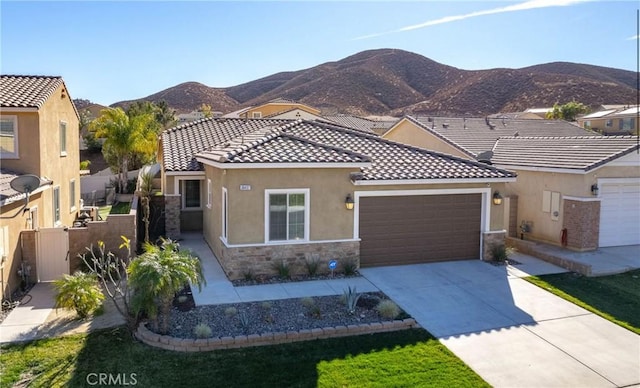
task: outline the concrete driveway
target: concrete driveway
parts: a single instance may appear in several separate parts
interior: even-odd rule
[[[396,302],[490,384],[497,387],[584,387],[627,386],[640,384],[640,336],[614,324],[526,282],[521,277],[531,274],[562,272],[562,269],[526,256],[513,259],[523,262],[523,266],[498,267],[479,261],[469,261],[361,269],[361,274]]]

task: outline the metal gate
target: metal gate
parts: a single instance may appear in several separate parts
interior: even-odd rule
[[[43,282],[52,281],[61,278],[63,274],[69,274],[69,241],[67,228],[41,228],[36,232],[37,252],[37,272],[38,282]]]

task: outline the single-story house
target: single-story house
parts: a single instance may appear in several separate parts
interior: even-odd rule
[[[577,122],[581,127],[602,133],[606,135],[617,135],[634,134],[638,133],[639,123],[637,122],[638,106],[624,106],[619,108],[613,107],[609,109],[600,110],[581,117],[577,118]]]
[[[518,181],[508,183],[504,193],[508,235],[566,246],[575,250],[590,250],[606,246],[640,244],[638,215],[640,211],[640,172],[635,137],[607,137],[560,120],[536,120],[406,117],[382,137],[477,160],[517,172]]]
[[[488,258],[490,245],[505,241],[504,206],[494,204],[493,197],[517,176],[512,172],[467,159],[397,143],[369,133],[324,122],[298,120],[238,119],[213,118],[176,127],[165,131],[161,137],[162,178],[169,237],[177,237],[182,230],[201,230],[205,239],[230,278],[239,278],[248,272],[255,274],[273,273],[273,263],[285,259],[295,272],[303,269],[305,260],[319,260],[325,269],[328,260],[352,261],[361,266],[390,265],[437,261]]]
[[[530,238],[563,245],[576,250],[591,250],[602,247],[640,244],[640,157],[637,137],[632,136],[581,136],[577,137],[501,137],[494,146],[491,161],[495,166],[516,171],[519,179],[507,185],[506,196],[513,194],[518,196],[517,218]]]
[[[321,111],[308,105],[284,98],[277,98],[260,105],[247,107],[224,115],[221,117],[230,118],[242,118],[247,119],[266,118],[286,112],[292,109],[297,109],[302,112],[316,116],[320,115]],[[306,117],[298,117],[296,118],[306,119]]]

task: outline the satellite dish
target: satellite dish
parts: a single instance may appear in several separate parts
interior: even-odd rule
[[[25,175],[19,176],[10,181],[10,187],[19,192],[28,194],[33,191],[40,187],[41,182],[39,177],[35,175],[31,174],[27,174]]]
[[[26,194],[25,200],[25,204],[12,216],[0,217],[0,218],[4,219],[15,218],[22,210],[22,214],[26,213],[29,209],[27,207],[29,203],[29,194],[35,190],[40,187],[41,181],[39,177],[30,173],[25,175],[19,176],[13,179],[9,183],[11,188],[20,193]]]

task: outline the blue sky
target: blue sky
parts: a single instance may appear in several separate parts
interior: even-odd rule
[[[636,18],[639,1],[530,0],[514,1],[323,1],[233,2],[211,1],[179,2],[152,1],[118,2],[109,1],[37,2],[2,0],[0,4],[0,72],[4,74],[38,74],[63,76],[73,98],[84,98],[106,105],[122,100],[141,98],[182,82],[195,81],[214,87],[234,86],[279,72],[300,70],[343,58],[367,49],[395,48],[414,52],[441,63],[462,69],[517,68],[557,61],[565,61],[611,67],[635,71],[637,38]]]

